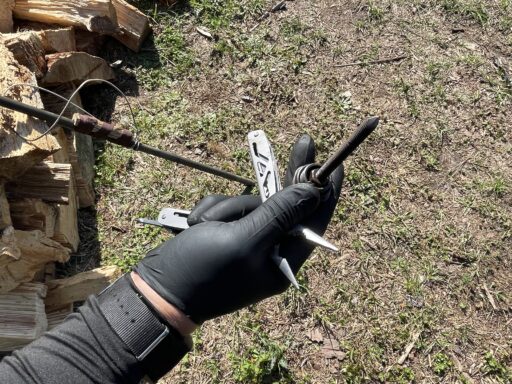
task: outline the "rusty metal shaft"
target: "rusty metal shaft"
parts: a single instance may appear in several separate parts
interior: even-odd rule
[[[315,184],[320,186],[325,184],[332,172],[363,142],[375,129],[379,123],[379,117],[373,117],[368,119],[362,124],[357,129],[343,145],[318,169],[313,171],[311,177],[311,181]]]

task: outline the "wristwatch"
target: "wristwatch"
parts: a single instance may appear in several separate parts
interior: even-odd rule
[[[162,318],[145,297],[139,293],[128,273],[117,280],[99,294],[98,299],[100,309],[104,317],[115,332],[141,364],[143,369],[149,378],[155,382],[173,368],[192,348],[191,337],[185,338]]]

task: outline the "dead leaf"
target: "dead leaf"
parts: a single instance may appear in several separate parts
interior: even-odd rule
[[[309,331],[308,331],[306,335],[310,340],[317,343],[321,343],[324,341],[324,337],[322,335],[321,331],[317,328],[314,329]]]
[[[325,359],[336,359],[340,361],[341,361],[345,358],[346,354],[346,353],[340,350],[338,341],[333,339],[328,338],[330,339],[324,339],[325,344],[321,347],[321,352]]]

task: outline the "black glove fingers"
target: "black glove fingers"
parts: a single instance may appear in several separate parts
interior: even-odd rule
[[[287,255],[287,260],[294,274],[297,274],[300,269],[304,263],[313,251],[315,246],[303,239],[294,236],[290,236],[280,243],[280,248],[281,252],[285,255]]]
[[[229,222],[241,219],[261,205],[261,198],[258,196],[246,195],[242,195],[223,200],[202,213],[200,217],[200,222],[211,221],[216,221]]]
[[[292,186],[277,193],[250,214],[241,219],[237,223],[237,229],[242,232],[242,236],[246,236],[249,241],[267,247],[275,244],[288,232],[294,227],[315,211],[319,203],[320,197],[320,191],[312,185],[303,183]]]
[[[192,226],[203,222],[202,217],[204,213],[217,204],[225,200],[230,199],[230,196],[222,195],[209,195],[200,200],[192,210],[187,220],[188,225]]]
[[[307,164],[314,163],[316,151],[314,141],[309,135],[305,134],[298,139],[294,145],[290,155],[290,159],[287,168],[284,185],[286,187],[292,184],[294,175],[296,170],[300,167]]]
[[[331,174],[330,178],[331,178],[334,190],[334,195],[337,201],[341,192],[341,188],[344,178],[344,165],[342,164]]]

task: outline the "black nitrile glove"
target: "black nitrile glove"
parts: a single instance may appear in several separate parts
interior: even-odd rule
[[[189,217],[190,228],[153,250],[134,269],[148,284],[166,300],[176,306],[197,323],[237,310],[285,290],[290,284],[270,258],[275,245],[280,244],[280,256],[287,258],[293,270],[297,272],[314,248],[301,239],[288,237],[287,233],[299,223],[320,234],[324,232],[329,222],[337,202],[343,177],[342,166],[336,172],[329,187],[322,191],[310,184],[298,184],[287,187],[262,204],[256,196],[242,196],[230,198],[223,196],[209,196],[202,200],[194,209]],[[309,136],[304,136],[296,143],[292,153],[285,184],[289,185],[294,172],[297,167],[314,161],[314,144]]]

